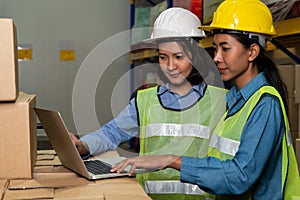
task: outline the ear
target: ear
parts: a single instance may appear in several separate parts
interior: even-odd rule
[[[249,56],[248,60],[251,61],[252,61],[259,55],[260,49],[259,45],[254,43],[254,44],[251,45],[249,49]]]

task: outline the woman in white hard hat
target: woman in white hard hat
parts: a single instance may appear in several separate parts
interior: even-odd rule
[[[118,117],[101,127],[98,131],[85,135],[78,140],[72,135],[73,140],[81,154],[89,153],[94,155],[109,150],[115,149],[122,142],[139,135],[140,139],[140,155],[153,155],[168,154],[183,155],[197,157],[203,157],[207,156],[209,140],[212,130],[225,111],[225,89],[206,84],[201,74],[207,75],[210,68],[213,72],[214,63],[208,53],[198,45],[198,39],[205,37],[204,31],[197,29],[201,24],[199,19],[190,11],[180,8],[170,8],[160,14],[155,23],[151,39],[144,41],[154,43],[157,45],[160,68],[169,82],[163,85],[137,91],[136,95],[130,102],[127,108],[121,112]],[[142,174],[137,177],[139,181],[153,199],[184,199],[189,195],[203,194],[203,191],[196,185],[179,182],[179,171],[172,169],[168,169],[160,171]]]
[[[271,14],[267,6],[258,0],[225,0],[216,10],[212,23],[208,26],[199,26],[203,29],[211,31],[214,35],[213,44],[215,51],[214,60],[224,81],[233,80],[235,84],[226,95],[228,110],[218,124],[211,139],[209,157],[205,158],[196,158],[173,155],[147,156],[128,159],[116,165],[112,171],[117,171],[129,164],[133,165],[132,169],[139,167],[158,169],[172,168],[180,170],[180,181],[196,184],[202,189],[211,194],[207,198],[226,199],[277,199],[291,199],[299,195],[300,189],[299,176],[294,152],[291,142],[289,124],[287,116],[288,102],[286,87],[281,79],[276,65],[268,58],[264,54],[267,38],[275,34]]]

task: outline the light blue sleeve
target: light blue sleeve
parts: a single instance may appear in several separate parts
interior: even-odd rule
[[[118,116],[102,126],[101,128],[95,131],[81,137],[80,140],[86,143],[89,149],[90,154],[95,155],[109,150],[113,150],[117,148],[119,144],[128,140],[138,135],[139,129],[137,118],[137,114],[134,97],[130,102],[121,112]]]

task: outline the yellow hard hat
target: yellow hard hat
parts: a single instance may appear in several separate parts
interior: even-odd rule
[[[208,31],[212,31],[216,29],[223,29],[240,31],[245,32],[256,33],[264,35],[275,35],[276,33],[273,23],[272,15],[268,7],[264,3],[259,0],[226,0],[222,2],[214,13],[213,19],[211,24],[207,26],[198,26],[202,29]]]

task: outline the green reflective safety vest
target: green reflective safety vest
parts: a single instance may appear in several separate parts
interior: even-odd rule
[[[213,86],[207,86],[203,97],[189,108],[182,110],[174,110],[163,108],[157,95],[158,87],[155,87],[138,91],[136,98],[136,103],[139,115],[140,135],[140,155],[155,155],[170,154],[183,156],[206,157],[208,153],[209,140],[212,132],[218,122],[225,112],[226,108],[225,96],[226,90],[222,88],[218,88]],[[154,199],[187,199],[192,198],[203,199],[207,199],[203,194],[205,193],[196,185],[183,183],[179,182],[180,176],[179,171],[172,169],[164,169],[164,170],[136,175],[138,180],[148,194]],[[195,196],[200,194],[203,196]]]
[[[251,96],[249,100],[245,104],[239,112],[229,118],[225,119],[227,112],[223,117],[223,118],[217,126],[211,139],[210,144],[209,156],[213,156],[222,160],[232,159],[235,155],[238,150],[243,129],[246,123],[249,116],[256,105],[259,101],[262,95],[266,93],[276,96],[280,101],[281,106],[285,124],[285,134],[282,141],[282,191],[285,200],[295,199],[299,196],[300,192],[300,187],[299,174],[295,155],[293,147],[291,144],[290,129],[288,120],[282,99],[278,92],[274,87],[268,86],[263,86]],[[220,199],[251,199],[251,193],[249,193],[239,197],[235,196],[228,196],[224,197],[220,196],[216,196],[213,198]],[[214,197],[211,194],[210,197]]]

